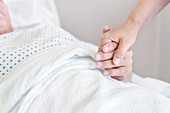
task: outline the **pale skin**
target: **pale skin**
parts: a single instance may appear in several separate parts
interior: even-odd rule
[[[95,59],[98,61],[97,65],[99,68],[103,68],[105,69],[104,74],[108,76],[110,76],[115,79],[127,82],[131,81],[132,69],[132,65],[133,61],[132,58],[133,54],[132,50],[128,50],[126,54],[125,55],[124,59],[122,61],[119,65],[114,65],[112,62],[112,58],[115,51],[114,50],[117,48],[118,44],[114,42],[112,43],[107,43],[112,49],[113,47],[113,51],[106,53],[100,52],[97,54],[100,55],[100,59]],[[104,27],[103,30],[103,34],[109,31],[110,29],[108,27]]]
[[[3,34],[10,32],[14,31],[13,30],[13,29],[9,15],[6,5],[4,4],[2,0],[0,0],[0,35]]]
[[[114,65],[118,65],[122,64],[122,63],[126,57],[125,57],[128,52],[130,48],[134,43],[138,34],[139,31],[145,23],[151,19],[165,7],[170,1],[170,0],[139,0],[137,4],[127,19],[121,26],[116,29],[109,30],[111,29],[107,26],[106,26],[103,28],[108,30],[101,36],[101,39],[99,45],[98,53],[96,54],[96,58],[100,63],[100,65],[104,64],[107,65],[111,64]],[[124,79],[128,78],[132,78],[131,75],[130,73],[129,75],[129,71],[133,71],[129,68],[130,70],[127,71],[128,74],[124,74],[124,73],[121,74]],[[116,72],[111,73],[107,74],[113,77],[117,76],[117,73],[126,72],[126,70],[122,71],[120,70],[119,72],[115,73]],[[112,54],[112,58],[108,59],[104,57],[110,56],[108,55]],[[118,46],[115,50],[115,43],[119,45]],[[105,66],[101,67],[107,70],[107,67]],[[113,52],[114,50],[114,54]]]

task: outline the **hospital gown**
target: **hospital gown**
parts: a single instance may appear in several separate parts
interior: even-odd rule
[[[18,28],[12,32],[7,34],[1,35],[0,36],[0,80],[5,79],[10,71],[23,61],[25,60],[32,55],[52,47],[64,45],[69,45],[82,47],[84,48],[85,47],[90,48],[88,47],[93,47],[93,45],[86,43],[81,43],[83,42],[75,38],[69,33],[64,33],[67,32],[58,27],[58,28],[47,25],[34,24],[36,25],[32,25],[25,27]],[[50,35],[50,36],[48,35],[49,33]]]

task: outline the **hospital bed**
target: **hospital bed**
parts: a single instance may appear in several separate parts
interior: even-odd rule
[[[45,23],[49,24],[53,26],[61,26],[59,16],[56,5],[55,4],[55,0],[5,0],[5,2],[10,12],[10,15],[12,19],[12,23],[15,28],[22,26],[38,23]],[[133,79],[132,81],[136,84],[151,90],[164,95],[167,97],[170,97],[170,84],[163,81],[147,77],[148,78],[143,78],[140,76],[134,73],[133,74]]]

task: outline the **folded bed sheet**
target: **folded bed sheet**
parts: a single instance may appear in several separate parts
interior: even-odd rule
[[[16,44],[20,44],[20,42],[25,35],[32,34],[31,38],[27,44],[31,44],[33,37],[34,39],[44,42],[40,39],[48,39],[47,42],[52,42],[59,37],[63,36],[67,39],[71,39],[66,43],[67,42],[60,42],[61,45],[51,46],[41,51],[36,52],[23,60],[19,63],[7,73],[5,78],[1,79],[0,86],[0,113],[68,113],[169,113],[170,109],[170,100],[162,95],[135,84],[133,83],[126,83],[112,79],[104,75],[102,71],[96,67],[96,63],[94,59],[95,52],[96,48],[92,45],[88,43],[80,41],[72,36],[67,32],[58,28],[50,27],[46,26],[46,27],[37,25],[39,26],[34,28],[36,29],[28,28],[26,29],[9,36],[14,37],[16,41],[18,37],[21,40]],[[42,35],[45,31],[47,35]],[[16,45],[15,45],[15,47],[21,47]],[[47,31],[52,31],[52,33]],[[72,41],[71,40],[72,39],[76,41]]]

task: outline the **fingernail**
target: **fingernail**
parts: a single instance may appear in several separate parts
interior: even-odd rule
[[[117,65],[120,63],[120,58],[116,58],[114,61],[114,64]]]
[[[102,63],[100,62],[98,62],[97,65],[98,67],[102,67]]]
[[[104,52],[108,52],[109,51],[109,47],[105,47],[104,50]]]
[[[97,54],[96,56],[96,60],[100,60],[101,59],[101,55]]]
[[[105,76],[106,75],[109,75],[109,71],[104,71]]]

